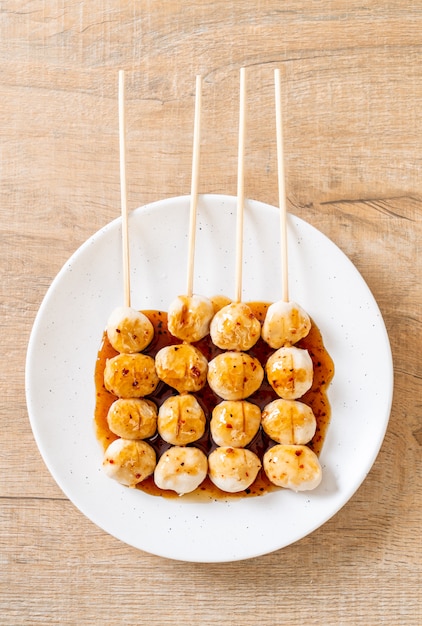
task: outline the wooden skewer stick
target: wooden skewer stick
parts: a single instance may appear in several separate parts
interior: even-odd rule
[[[196,88],[193,145],[192,168],[190,207],[189,235],[188,250],[187,290],[186,291],[188,297],[192,296],[193,288],[194,259],[195,251],[196,223],[198,196],[199,170],[200,152],[201,109],[202,101],[202,76],[196,75]]]
[[[236,239],[236,274],[235,297],[235,302],[241,302],[242,296],[242,272],[243,250],[243,233],[244,211],[244,164],[245,142],[245,119],[246,83],[245,68],[241,68],[240,75],[239,121],[238,156],[237,189],[237,216]]]
[[[122,235],[123,263],[123,276],[124,298],[124,305],[130,307],[131,303],[130,288],[130,268],[129,247],[128,224],[127,194],[126,177],[126,145],[125,140],[126,136],[125,117],[125,102],[124,98],[125,84],[125,77],[124,70],[119,70],[119,96],[118,100],[119,106],[119,140],[120,162],[120,177],[121,199]]]
[[[287,233],[287,216],[286,199],[285,178],[282,119],[281,92],[280,70],[276,68],[274,72],[275,92],[276,125],[277,161],[278,186],[279,196],[280,224],[281,259],[282,277],[282,299],[285,303],[289,301],[288,274],[288,256]]]

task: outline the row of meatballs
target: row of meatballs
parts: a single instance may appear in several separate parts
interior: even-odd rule
[[[267,434],[276,444],[267,451],[263,458],[263,467],[270,481],[277,485],[297,491],[315,488],[321,480],[321,470],[317,457],[305,444],[311,440],[315,432],[316,422],[312,410],[306,405],[297,401],[277,399],[267,405],[262,413],[258,406],[245,400],[223,401],[214,407],[210,423],[211,438],[218,447],[207,457],[202,450],[192,445],[203,436],[206,426],[206,417],[194,394],[183,394],[169,397],[158,410],[153,402],[147,399],[117,399],[110,408],[107,418],[110,430],[120,437],[107,448],[104,460],[104,466],[109,476],[128,486],[134,486],[153,473],[155,482],[159,488],[174,491],[181,495],[195,490],[203,481],[208,473],[212,482],[223,491],[233,493],[247,489],[254,481],[262,465],[257,455],[244,447],[252,441],[261,425]],[[156,462],[155,450],[143,439],[151,437],[158,431],[163,440],[172,445]]]

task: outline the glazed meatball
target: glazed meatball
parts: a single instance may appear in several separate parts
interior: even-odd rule
[[[191,343],[198,341],[204,337],[209,333],[210,323],[214,313],[214,308],[212,303],[208,298],[198,295],[190,296],[179,296],[170,304],[168,312],[168,329],[172,335],[186,342]]]
[[[250,487],[255,480],[261,467],[261,463],[257,455],[248,449],[229,447],[219,447],[210,454],[208,460],[209,472],[209,476],[212,482],[221,490],[230,493],[234,493],[242,491]]]
[[[285,399],[297,399],[301,397],[311,388],[313,380],[313,366],[311,358],[308,351],[295,347],[283,347],[278,350],[269,357],[266,366],[266,372],[268,381],[273,388],[277,395]]]
[[[290,346],[296,343],[301,339],[307,336],[311,328],[311,321],[309,315],[297,304],[293,302],[288,302],[280,301],[272,304],[268,308],[261,332],[263,340],[273,348],[277,349],[284,346]]]
[[[177,345],[167,346],[158,351],[156,357],[155,364],[158,375],[160,379],[170,386],[176,389],[180,393],[200,391],[199,390],[205,385],[206,381],[208,366],[207,358],[195,347],[189,344],[181,344]]]
[[[171,490],[175,491],[179,496],[194,491],[203,481],[206,477],[208,468],[207,456],[200,450],[194,447],[189,447],[173,446],[163,453],[157,464],[154,474],[154,480],[156,484],[160,489]]]
[[[316,419],[311,407],[301,402],[294,400],[287,400],[279,398],[275,400],[264,407],[262,414],[262,425],[263,429],[269,437],[278,443],[283,444],[307,444],[313,437],[316,430]]]
[[[153,473],[156,465],[156,457],[154,449],[145,441],[133,440],[128,440],[120,438],[112,442],[108,447],[104,455],[103,466],[104,470],[109,477],[114,479],[122,484],[130,487],[134,487]]]
[[[120,354],[112,358],[107,360],[104,372],[104,384],[106,389],[111,393],[121,398],[138,398],[146,396],[152,393],[157,387],[159,380],[155,367],[154,359],[148,355],[138,354]]]
[[[154,328],[151,322],[146,315],[129,307],[119,307],[113,311],[108,320],[106,330],[108,338],[113,348],[120,353],[133,353],[140,352],[146,348],[150,343],[154,335]]]
[[[159,410],[157,427],[160,435],[165,441],[174,445],[185,445],[193,442],[199,439],[204,433],[206,424],[206,420],[204,412],[199,403],[193,395],[189,394],[171,396],[164,401]]]
[[[317,456],[309,447],[302,445],[288,445],[278,444],[268,450],[265,454],[263,460],[263,464],[264,470],[269,480],[274,484],[297,492],[315,489],[320,484],[322,477],[322,470]]]
[[[227,304],[216,313],[211,322],[210,329],[211,338],[214,344],[218,347],[225,350],[233,350],[248,351],[258,341],[261,331],[261,326],[259,322],[248,305],[240,302]]]
[[[107,420],[110,430],[115,434],[126,439],[144,439],[154,435],[157,427],[157,407],[152,401],[138,398],[126,399],[120,398],[113,403],[110,408],[107,415]]]
[[[258,406],[244,400],[237,401],[224,401],[215,406],[212,413],[212,418],[210,424],[211,434],[214,441],[217,445],[222,446],[243,447],[249,444],[258,432],[261,420],[261,412]]]
[[[247,398],[255,392],[260,386],[264,376],[264,372],[259,360],[241,352],[228,351],[218,355],[209,363],[208,374],[208,382],[211,388],[217,395],[226,400],[239,400]]]

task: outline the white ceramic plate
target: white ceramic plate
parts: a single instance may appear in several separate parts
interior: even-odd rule
[[[346,256],[319,231],[291,214],[288,218],[290,297],[301,304],[320,327],[326,347],[335,362],[335,376],[329,389],[332,417],[320,459],[323,467],[323,481],[315,491],[296,494],[284,489],[261,497],[222,501],[199,502],[150,496],[138,490],[129,489],[106,477],[101,468],[102,450],[94,434],[93,417],[95,398],[93,371],[102,333],[109,313],[123,302],[121,266],[121,222],[117,219],[96,233],[70,258],[51,285],[37,315],[29,343],[26,370],[27,403],[33,432],[43,459],[61,489],[83,514],[104,530],[128,544],[157,555],[185,561],[218,562],[238,560],[265,554],[293,543],[322,525],[348,501],[369,472],[381,445],[390,414],[393,383],[391,351],[380,311],[364,280]],[[170,300],[186,291],[188,197],[179,197],[144,206],[130,214],[132,307],[167,310]],[[194,292],[210,296],[222,294],[234,297],[236,198],[228,196],[206,195],[199,198]],[[278,209],[255,201],[245,202],[243,300],[275,301],[281,298]]]

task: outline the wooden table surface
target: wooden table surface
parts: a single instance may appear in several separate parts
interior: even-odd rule
[[[34,624],[222,624],[227,625],[348,624],[422,625],[421,457],[422,433],[422,280],[419,250],[422,233],[422,13],[419,1],[338,0],[311,2],[295,0],[164,2],[5,0],[0,3],[0,100],[1,326],[2,334],[0,434],[0,623],[9,625]],[[24,363],[31,327],[47,288],[66,260],[90,235],[120,214],[117,109],[117,71],[126,69],[128,202],[130,209],[161,198],[189,194],[190,187],[195,74],[204,76],[200,192],[236,194],[238,92],[239,68],[247,67],[249,117],[246,144],[246,197],[277,204],[273,94],[273,70],[279,66],[282,75],[288,209],[326,234],[348,255],[368,283],[382,311],[391,342],[395,366],[395,386],[392,413],[383,446],[366,480],[342,510],[311,535],[277,552],[247,561],[207,565],[172,561],[138,551],[108,535],[83,516],[60,490],[43,463],[30,427],[25,400]]]

